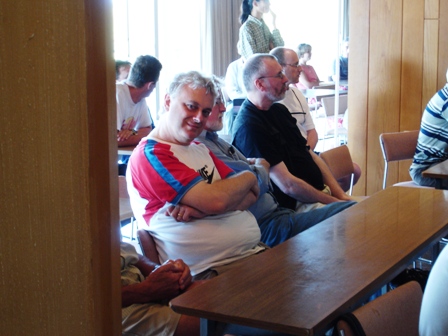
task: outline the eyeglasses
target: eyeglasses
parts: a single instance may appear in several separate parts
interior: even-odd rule
[[[258,78],[258,79],[271,78],[276,78],[281,79],[285,78],[285,76],[283,72],[279,72],[277,75],[271,76],[263,76]]]
[[[299,63],[295,63],[297,64],[283,64],[283,66],[290,66],[294,68],[300,68],[301,67]]]

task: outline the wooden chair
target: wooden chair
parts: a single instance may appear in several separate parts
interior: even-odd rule
[[[129,238],[132,240],[134,237],[134,232],[135,220],[131,206],[130,202],[130,198],[127,189],[127,185],[125,176],[120,175],[118,176],[119,196],[119,208],[120,222],[129,219],[131,220],[131,234]]]
[[[350,175],[351,177],[350,187],[349,191],[349,195],[352,195],[354,172],[353,162],[348,148],[345,144],[325,151],[320,153],[320,156],[325,163],[326,163],[335,179],[338,180],[343,177]]]
[[[363,335],[374,336],[394,335],[419,336],[418,329],[419,317],[422,299],[422,291],[420,285],[415,281],[411,281],[385,294],[357,309],[351,314],[344,315],[336,324],[337,335],[344,336],[359,336]]]
[[[419,131],[417,129],[412,131],[385,133],[380,134],[379,139],[385,164],[384,169],[383,184],[382,186],[385,190],[387,183],[388,170],[389,166],[388,163],[395,161],[409,160],[413,159],[416,148]],[[393,185],[395,186],[430,188],[417,185],[412,181],[407,181],[405,182],[400,182]]]
[[[152,236],[149,231],[143,229],[139,229],[138,231],[137,229],[137,236],[143,255],[155,263],[160,264],[159,255],[157,251],[155,242]]]

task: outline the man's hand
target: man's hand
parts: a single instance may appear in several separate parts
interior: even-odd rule
[[[121,130],[117,132],[117,141],[123,141],[128,140],[130,136],[134,135],[134,131],[132,130],[126,129],[128,130]]]
[[[259,165],[263,166],[263,167],[269,174],[270,165],[268,161],[262,158],[248,158],[247,160],[249,164],[254,165]]]
[[[148,292],[151,296],[151,301],[170,300],[177,296],[191,284],[192,280],[189,267],[181,260],[169,260],[157,268],[152,272],[149,275],[142,283],[147,288]]]
[[[177,296],[189,287],[192,283],[192,279],[189,267],[181,260],[177,260],[169,260],[160,266],[156,267],[142,282],[122,287],[122,307],[126,307],[132,304],[167,301]]]
[[[198,219],[202,218],[206,216],[206,214],[192,207],[186,205],[180,204],[179,204],[175,206],[174,205],[170,205],[165,214],[172,217],[178,222],[188,222],[194,219]]]

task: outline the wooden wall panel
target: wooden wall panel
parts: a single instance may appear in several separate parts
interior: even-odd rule
[[[423,63],[423,76],[422,99],[422,110],[424,109],[427,103],[436,92],[439,88],[437,86],[438,56],[438,44],[439,40],[438,35],[439,29],[438,24],[438,20],[425,20],[424,40]]]
[[[367,154],[367,143],[366,139],[367,129],[367,108],[368,88],[369,40],[365,37],[369,35],[369,25],[370,19],[369,12],[370,0],[358,0],[355,4],[350,7],[350,23],[357,27],[351,30],[351,41],[357,41],[350,44],[350,66],[349,77],[350,87],[356,87],[356,93],[351,94],[352,88],[348,96],[350,113],[348,114],[350,129],[348,140],[348,145],[353,159],[361,168],[362,174],[360,179],[354,188],[354,195],[365,195],[366,178],[367,164],[366,166]]]
[[[0,200],[2,231],[0,241],[0,296],[2,300],[0,323],[2,335],[120,335],[120,305],[118,201],[116,167],[110,164],[117,156],[114,138],[116,126],[113,122],[115,112],[114,87],[115,82],[111,40],[104,37],[112,35],[112,9],[110,0],[18,0],[0,2],[0,71],[5,79],[0,84],[1,118]]]
[[[422,13],[424,12],[425,0],[420,0],[416,1],[403,1],[403,23],[401,77],[401,95],[400,122],[399,131],[415,130],[419,129],[421,118],[421,111],[422,95],[418,93],[422,92],[423,64],[424,24],[424,19]],[[399,168],[398,177],[400,181],[410,180],[409,169],[411,161],[407,161],[399,164]],[[392,169],[394,165],[391,163]]]
[[[350,72],[353,69],[362,76],[368,70],[367,90],[365,85],[358,86],[363,81],[350,78],[349,110],[359,106],[367,99],[367,109],[362,112],[365,116],[356,115],[356,120],[350,113],[349,146],[362,150],[358,145],[361,141],[359,128],[363,130],[366,125],[365,146],[366,156],[365,179],[360,180],[356,190],[365,190],[367,196],[381,189],[381,180],[383,173],[383,161],[378,142],[378,136],[382,132],[400,131],[419,128],[422,111],[433,94],[446,83],[445,73],[448,66],[448,37],[445,33],[448,29],[448,1],[430,0],[409,1],[405,0],[371,0],[366,6],[366,1],[352,1],[351,6],[350,26],[351,38]],[[408,171],[409,163],[392,165],[392,171],[389,176],[389,185],[404,179],[409,179]],[[366,49],[358,50],[354,46],[358,44],[365,48],[366,39],[368,43],[368,61],[364,58]],[[355,160],[364,157],[357,152],[353,154]],[[351,126],[355,121],[359,121],[355,129]],[[369,21],[368,30],[363,26]],[[368,18],[361,15],[368,12]],[[354,15],[360,15],[361,19],[357,19]],[[358,143],[350,144],[353,140]],[[367,124],[361,124],[365,120]]]
[[[438,47],[438,75],[437,86],[439,89],[443,87],[448,80],[446,75],[448,67],[448,39],[447,35],[448,29],[448,1],[444,0],[440,2],[440,12],[441,14],[439,20],[439,31],[438,38],[439,36]]]
[[[438,19],[439,17],[439,1],[444,2],[444,0],[425,0],[424,17],[426,19]]]
[[[400,113],[401,67],[402,15],[402,2],[394,0],[371,2],[370,11],[370,22],[371,26],[369,39],[370,43],[369,64],[369,84],[367,138],[368,155],[367,160],[367,178],[369,182],[367,186],[367,194],[371,194],[381,188],[383,164],[382,160],[378,160],[382,155],[379,143],[379,135],[384,132],[390,132],[399,128]],[[390,174],[392,179],[396,177],[396,171],[391,170]],[[374,31],[371,27],[377,27]]]

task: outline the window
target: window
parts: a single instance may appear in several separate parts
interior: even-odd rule
[[[163,67],[157,89],[147,100],[153,120],[157,123],[159,109],[162,105],[166,87],[175,74],[183,71],[194,70],[201,70],[202,66],[201,46],[201,36],[204,31],[205,0],[174,1],[158,0],[113,0],[114,22],[114,58],[133,62],[140,55],[153,55],[159,59]]]
[[[232,19],[236,22],[240,7],[235,5],[235,0],[221,0],[215,2],[211,0],[172,0],[113,0],[114,20],[114,58],[133,62],[138,56],[148,54],[157,57],[163,66],[159,83],[156,90],[147,100],[153,119],[157,123],[160,106],[162,106],[166,87],[175,74],[182,71],[195,70],[207,72],[211,69],[226,69],[228,64],[235,59],[230,49],[237,49],[229,35],[236,34],[232,29]],[[333,60],[338,56],[338,26],[341,2],[348,3],[348,0],[289,0],[291,1],[277,0],[271,2],[271,8],[277,15],[277,25],[285,41],[285,46],[296,50],[299,43],[308,43],[314,48],[311,63],[321,79],[325,81],[332,74]],[[264,18],[267,24],[271,25],[269,13]]]

